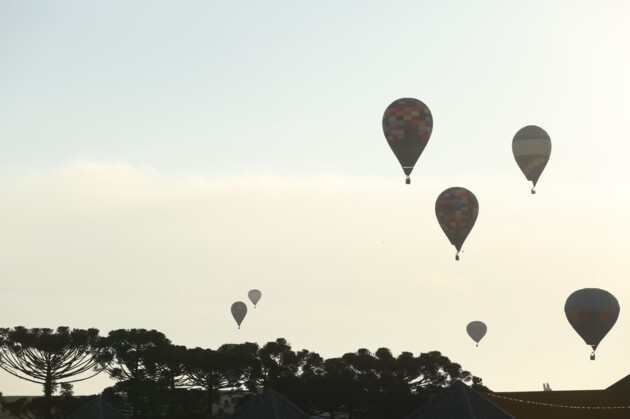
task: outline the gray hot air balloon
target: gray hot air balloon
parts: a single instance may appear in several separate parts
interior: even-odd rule
[[[253,303],[254,307],[255,309],[256,307],[256,305],[261,298],[262,294],[261,291],[257,290],[258,289],[253,289],[248,292],[248,296],[251,302]]]
[[[551,141],[549,136],[546,131],[537,126],[530,125],[522,128],[515,135],[512,142],[512,148],[514,156],[518,165],[528,180],[533,182],[531,193],[535,195],[535,187],[549,159],[551,151]]]
[[[247,307],[245,303],[240,301],[236,301],[238,302],[233,303],[231,307],[231,313],[238,325],[239,330],[240,326],[247,313]]]
[[[591,360],[595,360],[595,351],[601,341],[611,329],[616,322],[620,312],[620,307],[616,298],[611,294],[605,290],[594,288],[587,288],[573,292],[568,298],[565,304],[565,313],[568,320],[571,325],[587,344],[592,347]]]
[[[466,329],[469,336],[476,342],[477,346],[479,342],[485,335],[487,331],[487,326],[483,322],[479,321],[472,321],[467,325]]]

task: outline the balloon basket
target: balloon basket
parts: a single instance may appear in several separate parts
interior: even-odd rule
[[[536,194],[535,188],[532,188],[531,190],[531,194]]]
[[[595,352],[592,352],[590,355],[590,360],[593,361],[595,360]]]
[[[411,182],[410,181],[410,178],[406,178],[405,184],[406,183],[408,186]]]

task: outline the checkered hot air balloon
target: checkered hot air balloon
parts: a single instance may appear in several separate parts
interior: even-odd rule
[[[573,292],[567,299],[565,305],[565,313],[569,322],[574,329],[592,349],[591,360],[595,360],[595,351],[602,340],[612,328],[617,321],[620,311],[620,307],[616,298],[610,292],[597,288],[586,288]]]
[[[473,227],[477,218],[479,210],[479,205],[477,199],[473,193],[467,189],[462,187],[452,187],[442,192],[438,197],[436,201],[435,208],[436,216],[441,227],[451,243],[457,249],[456,260],[459,260],[459,253],[463,244]]]
[[[522,128],[515,135],[512,142],[512,150],[517,163],[527,180],[532,181],[533,186],[530,193],[535,194],[535,187],[549,159],[551,151],[551,141],[549,136],[545,130],[537,126],[530,125]]]
[[[396,100],[388,106],[384,113],[382,123],[384,134],[390,147],[399,161],[406,176],[406,183],[410,185],[410,175],[417,161],[427,144],[431,135],[433,126],[433,121],[431,113],[428,107],[422,101],[412,98],[402,98]]]

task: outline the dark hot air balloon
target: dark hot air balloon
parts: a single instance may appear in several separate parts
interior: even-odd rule
[[[476,346],[478,346],[479,341],[484,337],[487,331],[487,326],[483,322],[479,321],[472,321],[467,325],[466,329],[469,336],[476,342]]]
[[[512,142],[512,150],[517,163],[527,180],[532,181],[533,185],[530,193],[535,194],[535,187],[549,159],[551,151],[551,141],[549,136],[546,131],[537,126],[529,125],[519,130],[515,135]]]
[[[258,289],[253,289],[248,292],[248,296],[251,302],[253,303],[254,307],[255,309],[256,307],[256,305],[261,298],[262,294],[261,291],[257,290]]]
[[[431,113],[428,107],[422,102],[413,98],[401,98],[390,104],[386,109],[383,116],[382,125],[385,136],[390,147],[399,161],[406,176],[406,183],[410,184],[410,175],[417,161],[427,144],[431,135],[433,125],[433,121]]]
[[[442,192],[438,197],[436,201],[435,208],[436,216],[441,227],[451,243],[457,249],[456,260],[459,260],[459,253],[463,244],[473,227],[477,218],[479,210],[479,205],[477,199],[474,194],[465,188],[459,187],[452,187]]]
[[[615,324],[618,318],[620,311],[620,307],[616,298],[611,294],[605,290],[594,288],[586,288],[574,292],[569,296],[565,304],[565,313],[568,320],[571,325],[587,344],[592,347],[591,360],[595,360],[595,351],[602,340]]]
[[[245,303],[240,301],[238,301],[233,303],[231,307],[231,311],[232,315],[237,323],[239,330],[241,324],[247,313],[247,307]]]

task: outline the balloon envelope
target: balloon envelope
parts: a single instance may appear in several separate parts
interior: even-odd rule
[[[469,336],[478,344],[480,340],[484,337],[487,331],[487,326],[483,322],[479,321],[472,321],[467,325],[466,329]]]
[[[261,291],[257,290],[258,289],[253,289],[248,292],[248,296],[250,300],[254,305],[255,308],[256,306],[256,305],[261,298],[262,294]]]
[[[428,107],[422,102],[413,98],[402,98],[394,101],[387,107],[384,113],[382,123],[383,131],[389,145],[402,167],[404,172],[407,176],[406,183],[410,183],[409,177],[419,157],[422,153],[430,138],[433,126],[433,121],[431,113]]]
[[[571,325],[587,344],[595,350],[601,341],[616,323],[620,311],[620,307],[616,298],[611,294],[605,290],[594,288],[587,288],[573,292],[568,298],[565,304],[565,313],[568,320]]]
[[[479,209],[479,205],[477,199],[474,194],[465,188],[459,187],[453,187],[447,189],[440,194],[436,201],[435,208],[436,216],[441,227],[451,243],[456,247],[458,253],[474,225],[478,215]]]
[[[245,303],[240,301],[236,301],[238,302],[233,303],[231,307],[231,312],[240,330],[240,326],[247,313],[247,307]]]
[[[532,181],[535,187],[549,159],[551,151],[551,141],[549,136],[545,130],[537,126],[530,125],[522,128],[515,135],[512,142],[512,148],[515,159],[517,163],[527,180]],[[531,192],[534,193],[534,187]]]

